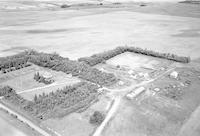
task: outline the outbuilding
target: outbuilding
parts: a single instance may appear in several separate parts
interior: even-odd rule
[[[144,92],[145,90],[145,88],[144,87],[140,87],[135,90],[126,95],[128,99],[132,99],[136,97],[138,95]]]
[[[170,75],[171,78],[175,78],[175,80],[178,76],[178,72],[177,71],[173,71]]]

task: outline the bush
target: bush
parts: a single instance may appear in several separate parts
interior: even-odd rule
[[[12,94],[16,92],[11,88],[12,87],[6,86],[1,88],[0,89],[0,96],[7,96]]]
[[[69,5],[65,4],[64,4],[59,7],[64,8],[66,8],[71,7]]]
[[[103,121],[105,117],[105,115],[98,111],[95,111],[91,117],[90,118],[90,123],[96,125],[100,125]]]

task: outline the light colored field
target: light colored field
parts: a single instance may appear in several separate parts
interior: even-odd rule
[[[132,69],[144,68],[151,69],[156,69],[162,66],[166,66],[171,63],[170,62],[166,60],[162,59],[154,58],[156,57],[151,57],[144,55],[137,54],[128,52],[121,54],[108,60],[107,63],[115,66],[119,65],[122,66],[128,67]]]
[[[0,123],[1,121],[0,126],[0,136],[27,136],[27,135],[15,128],[2,118],[0,118]]]
[[[45,121],[42,122],[42,125],[47,126],[45,127],[50,128],[52,129],[58,133],[62,136],[67,136],[65,135],[74,136],[90,136],[88,135],[92,133],[94,127],[89,123],[88,119],[85,119],[87,118],[81,116],[81,115],[77,113],[73,113],[61,119],[49,119]]]
[[[200,18],[184,17],[179,16],[194,16],[198,17],[200,9],[197,5],[165,4],[149,4],[145,7],[141,7],[137,5],[131,6],[126,5],[122,8],[108,8],[102,7],[85,9],[80,7],[80,10],[72,9],[68,10],[48,11],[42,11],[6,12],[0,12],[1,16],[0,35],[0,49],[1,53],[0,56],[16,53],[24,49],[33,48],[40,51],[51,52],[57,52],[63,56],[73,58],[71,59],[76,59],[80,57],[87,56],[123,45],[136,46],[162,52],[168,52],[183,55],[190,56],[194,59],[199,57],[200,47],[199,45],[200,41],[199,35],[200,25]],[[159,14],[166,14],[164,15],[157,15]]]
[[[15,92],[21,92],[26,90],[35,88],[39,87],[43,87],[47,85],[40,83],[34,80],[34,76],[35,72],[40,71],[46,71],[52,74],[53,78],[56,84],[57,83],[64,83],[69,84],[74,83],[80,81],[76,78],[72,78],[67,76],[68,75],[62,72],[55,71],[45,68],[40,67],[35,65],[32,65],[32,66],[22,69],[7,73],[8,74],[1,74],[0,77],[0,85],[3,86],[9,85],[10,86],[14,89],[17,91]]]

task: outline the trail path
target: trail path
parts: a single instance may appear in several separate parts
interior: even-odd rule
[[[120,99],[122,98],[118,97],[116,98],[115,98],[114,102],[111,108],[103,122],[101,124],[97,129],[93,135],[94,136],[99,136],[104,128],[112,117],[114,113],[115,113],[117,109],[119,104],[120,104]]]
[[[35,91],[46,88],[55,86],[60,85],[66,84],[66,82],[60,83],[54,82],[56,83],[52,83],[52,84],[41,87],[39,87],[35,88],[22,91],[18,92],[15,93],[20,94],[30,92]]]

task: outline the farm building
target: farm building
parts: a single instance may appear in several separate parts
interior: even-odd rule
[[[128,99],[132,99],[136,97],[138,95],[145,91],[145,88],[144,87],[140,87],[135,90],[126,95]]]
[[[171,79],[172,78],[175,78],[175,80],[178,76],[178,72],[174,71],[170,74]]]
[[[40,71],[38,72],[40,76],[42,76],[45,80],[46,81],[50,82],[53,81],[53,75],[50,73],[46,71]]]

